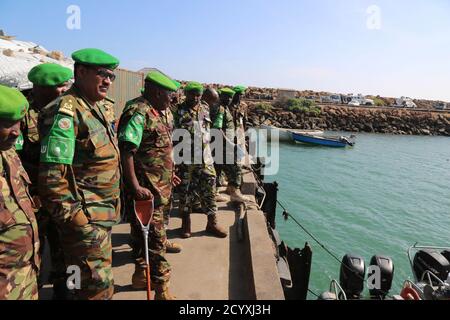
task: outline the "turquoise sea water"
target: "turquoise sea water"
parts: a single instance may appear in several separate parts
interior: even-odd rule
[[[405,279],[413,279],[406,252],[409,246],[417,242],[423,245],[450,246],[450,137],[399,136],[375,134],[358,134],[356,147],[344,149],[336,149],[288,144],[271,144],[272,152],[280,151],[280,168],[277,175],[265,177],[266,181],[276,181],[280,184],[278,198],[299,221],[341,259],[345,253],[353,253],[365,257],[367,267],[373,254],[386,254],[394,259],[395,273],[392,294],[398,294]],[[305,233],[291,221],[284,221],[281,207],[277,213],[277,230],[290,247],[303,247],[307,240],[313,248],[313,263],[309,288],[316,293],[327,291],[331,279],[339,279],[339,264]]]

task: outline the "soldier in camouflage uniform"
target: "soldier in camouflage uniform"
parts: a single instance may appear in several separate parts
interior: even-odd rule
[[[154,210],[149,235],[149,252],[152,286],[156,291],[155,300],[170,300],[174,298],[168,291],[171,267],[165,257],[166,247],[166,233],[164,223],[164,212],[170,204],[173,184],[179,183],[179,179],[174,175],[173,151],[171,125],[172,127],[172,119],[169,112],[171,93],[178,89],[177,85],[168,77],[157,71],[152,71],[146,77],[144,94],[128,103],[121,117],[119,124],[119,140],[125,179],[129,192],[135,200],[143,200],[154,199]],[[144,241],[139,223],[135,217],[131,215],[132,238],[138,238],[139,242],[133,244],[135,263],[135,271],[132,278],[133,288],[146,288]]]
[[[64,257],[60,244],[58,232],[55,224],[50,218],[49,214],[42,208],[40,208],[40,201],[38,195],[38,182],[40,143],[38,128],[38,115],[41,109],[68,90],[69,84],[69,80],[73,78],[73,73],[71,69],[52,63],[45,63],[32,68],[28,75],[28,79],[33,83],[33,87],[31,97],[29,97],[30,107],[21,124],[21,130],[22,134],[21,145],[15,145],[24,167],[28,174],[31,180],[30,193],[33,198],[37,208],[36,214],[38,222],[41,247],[41,255],[42,255],[46,237],[49,243],[52,269],[49,280],[53,283],[54,299],[64,299],[66,292],[66,269],[64,263]]]
[[[234,120],[235,128],[239,131],[241,131],[242,135],[245,135],[246,126],[247,118],[247,111],[248,107],[246,103],[241,101],[243,95],[244,95],[247,88],[243,86],[237,86],[232,89],[235,91],[235,94],[229,108],[232,114]],[[245,147],[245,141],[244,143],[243,147]],[[243,139],[240,136],[239,139]],[[242,143],[242,141],[239,142]]]
[[[218,92],[213,88],[209,87],[207,88],[206,88],[202,96],[202,103],[203,101],[206,105],[207,104],[211,115],[211,110],[217,110],[220,106],[220,98]],[[217,174],[216,178],[216,182],[217,186],[221,186],[225,185],[225,178],[226,180],[225,174],[220,168],[220,166],[215,165],[216,172]],[[227,202],[230,200],[219,193],[215,199],[219,202]]]
[[[0,300],[38,300],[38,294],[37,275],[39,271],[39,244],[38,229],[34,211],[32,199],[27,189],[30,181],[13,146],[20,135],[20,122],[26,114],[28,103],[25,97],[18,91],[0,85],[0,187],[1,191],[0,198]]]
[[[184,163],[184,174],[182,178],[182,183],[183,187],[180,193],[180,202],[179,209],[182,216],[182,237],[187,238],[191,237],[190,216],[192,211],[194,196],[198,197],[203,208],[208,218],[208,222],[206,226],[206,231],[218,237],[222,238],[227,237],[227,232],[218,225],[217,219],[216,190],[216,174],[210,148],[210,130],[211,122],[209,112],[209,107],[201,101],[203,90],[202,85],[196,82],[189,82],[185,89],[186,101],[178,106],[178,121],[175,125],[177,129],[187,130],[191,141],[187,143],[183,142],[183,149],[186,150],[190,149],[192,153],[188,163]],[[198,141],[201,143],[194,143]]]
[[[42,204],[57,224],[61,235],[61,244],[64,252],[66,266],[77,266],[81,273],[81,284],[79,288],[75,286],[72,291],[75,299],[111,299],[114,291],[112,264],[111,227],[120,220],[120,193],[121,171],[119,152],[115,134],[108,122],[103,102],[110,86],[115,77],[113,70],[120,64],[116,58],[98,49],[83,49],[72,54],[75,64],[75,82],[70,90],[40,111],[38,124],[41,141],[39,184],[39,191]]]
[[[234,90],[228,88],[220,89],[220,102],[221,103],[211,108],[211,117],[213,120],[213,128],[222,130],[224,135],[230,144],[234,144],[236,136],[236,128],[234,119],[231,111],[229,107],[232,100],[235,94]],[[250,200],[239,191],[242,183],[242,167],[235,161],[233,164],[225,163],[226,155],[224,155],[224,164],[216,164],[219,177],[222,170],[226,174],[228,181],[227,193],[230,194],[230,200],[236,202],[240,202],[242,203]],[[224,147],[225,151],[228,148]],[[234,151],[233,153],[233,159],[234,157]]]

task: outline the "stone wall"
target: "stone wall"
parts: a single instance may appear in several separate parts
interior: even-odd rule
[[[271,125],[279,127],[295,129],[318,129],[334,131],[366,132],[417,135],[439,135],[450,136],[450,113],[441,113],[421,111],[414,111],[403,109],[392,109],[362,108],[335,106],[320,107],[321,111],[320,113],[296,111],[292,112],[274,108],[267,110],[262,110],[256,107],[256,104],[249,104],[249,124],[256,127],[262,124]]]

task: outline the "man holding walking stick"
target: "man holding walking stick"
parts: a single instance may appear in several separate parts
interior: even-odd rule
[[[171,300],[175,298],[168,291],[171,267],[165,257],[166,249],[166,234],[164,224],[164,211],[169,204],[173,185],[179,184],[180,180],[175,176],[172,154],[173,148],[171,127],[165,111],[170,107],[171,94],[179,89],[173,80],[157,71],[151,71],[145,79],[145,87],[143,95],[129,102],[128,107],[122,115],[119,124],[119,145],[121,152],[125,181],[127,185],[127,190],[133,197],[135,201],[148,200],[154,197],[154,210],[149,232],[149,254],[152,286],[155,288],[155,300]],[[135,272],[132,277],[132,286],[137,289],[144,289],[149,284],[146,280],[145,246],[140,223],[131,215],[132,236],[142,240],[132,246],[135,257]]]

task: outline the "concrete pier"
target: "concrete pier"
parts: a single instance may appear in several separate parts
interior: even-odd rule
[[[192,237],[188,239],[182,239],[178,236],[182,221],[176,210],[171,217],[167,233],[169,239],[182,245],[183,249],[181,253],[166,255],[172,267],[170,291],[180,300],[282,300],[284,296],[277,270],[273,244],[269,236],[264,215],[255,204],[247,206],[246,215],[241,215],[238,208],[230,203],[219,203],[219,210],[218,217],[220,224],[228,229],[229,235],[226,239],[215,238],[204,232],[207,220],[206,215],[197,213],[192,214]],[[131,286],[131,278],[134,271],[134,267],[129,244],[129,224],[121,224],[113,227],[113,270],[115,282],[115,300],[146,300],[146,292],[134,290]],[[256,183],[251,173],[245,173],[244,180],[243,193],[253,197],[256,187]],[[50,299],[51,288],[47,284],[41,292],[41,299]],[[238,236],[238,229],[242,230],[243,237]],[[243,222],[240,228],[238,222],[241,217]]]

